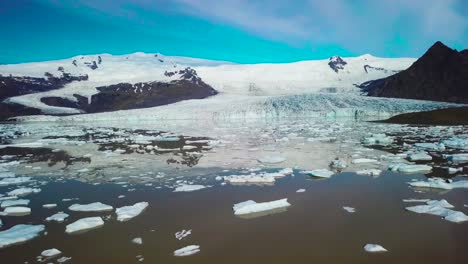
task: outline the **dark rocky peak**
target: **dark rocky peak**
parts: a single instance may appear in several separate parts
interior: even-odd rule
[[[102,63],[102,59],[101,56],[98,56],[98,64],[101,64]]]
[[[93,70],[97,69],[98,67],[96,61],[91,61],[93,62],[84,62],[84,66],[85,65]]]
[[[168,77],[171,77],[176,75],[176,74],[180,75],[180,79],[182,80],[186,80],[195,83],[197,83],[202,80],[200,79],[202,78],[198,77],[197,72],[192,68],[188,67],[184,69],[177,71],[165,71],[164,75]]]
[[[340,56],[332,56],[329,60],[328,64],[332,70],[334,70],[337,74],[339,70],[343,70],[345,65],[347,64],[347,62],[343,60]]]

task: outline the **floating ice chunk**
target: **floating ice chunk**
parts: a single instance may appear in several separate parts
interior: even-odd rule
[[[466,162],[468,162],[468,153],[465,153],[461,154],[456,154],[444,155],[444,159],[445,158],[450,161],[457,163]]]
[[[357,171],[356,173],[360,175],[373,176],[379,176],[382,172],[381,170],[377,169],[365,169],[363,170]]]
[[[462,149],[468,149],[468,139],[452,138],[451,139],[442,141],[442,143],[446,146],[451,148]]]
[[[264,175],[252,173],[253,174],[247,175],[237,175],[225,176],[224,179],[225,181],[230,183],[233,184],[256,183],[274,183],[276,178],[270,175]]]
[[[0,180],[0,186],[16,185],[26,183],[31,181],[31,177],[17,177],[15,178],[2,178],[2,180]]]
[[[382,252],[387,252],[387,249],[386,249],[380,245],[376,244],[367,244],[364,246],[364,250],[371,253]]]
[[[445,200],[441,200],[439,201],[435,200],[431,200],[427,202],[426,201],[426,205],[421,205],[409,207],[406,207],[406,210],[417,213],[422,214],[429,214],[439,216],[448,221],[458,223],[468,221],[468,216],[461,212],[455,211],[448,208],[454,208],[454,206],[449,203]]]
[[[413,165],[401,163],[396,163],[398,164],[392,164],[389,166],[389,170],[404,173],[426,173],[432,171],[432,167],[427,165]]]
[[[434,150],[441,151],[445,150],[445,145],[442,143],[418,143],[414,144],[414,146],[419,149],[430,150]]]
[[[69,214],[67,214],[63,212],[58,212],[60,213],[57,213],[51,216],[46,218],[46,221],[55,221],[60,223],[64,221],[65,221],[65,219],[69,217]]]
[[[26,199],[19,199],[17,200],[7,200],[2,202],[1,204],[1,208],[4,208],[12,206],[27,206],[30,202],[30,200]]]
[[[66,233],[71,234],[75,233],[88,231],[92,229],[98,228],[104,225],[104,222],[101,217],[86,217],[88,218],[83,218],[76,221],[66,226]]]
[[[459,172],[463,172],[463,167],[455,168],[450,167],[446,168],[446,169],[449,174],[453,174]]]
[[[19,196],[17,197],[25,196],[30,195],[28,194],[38,193],[42,190],[38,188],[19,188],[9,192],[8,191],[8,195],[11,196]]]
[[[148,206],[148,202],[140,202],[130,206],[126,206],[119,208],[116,209],[117,219],[119,221],[127,221],[137,216],[143,212]]]
[[[408,183],[410,186],[424,188],[432,188],[449,190],[459,188],[468,188],[468,180],[464,180],[453,182],[448,182],[441,178],[430,178],[426,181],[417,181]]]
[[[58,259],[57,258],[57,263],[63,263],[67,262],[73,258],[69,257],[64,257],[66,256],[62,257]]]
[[[13,172],[5,171],[0,171],[0,178],[11,178],[15,177],[15,174]]]
[[[306,189],[299,189],[295,192],[298,193],[302,193],[306,191]]]
[[[420,202],[425,203],[431,200],[427,199],[415,199],[411,198],[409,199],[403,199],[403,202],[410,203],[418,203]]]
[[[317,169],[315,170],[305,171],[302,173],[308,174],[315,177],[328,178],[335,174],[331,171],[326,169]]]
[[[48,209],[51,209],[57,207],[57,204],[45,204],[41,207]]]
[[[95,203],[85,204],[75,204],[71,205],[68,209],[72,211],[89,212],[97,212],[112,211],[113,209],[113,207],[109,205],[104,204],[100,202],[93,202]]]
[[[346,162],[342,160],[338,159],[336,159],[332,161],[330,165],[332,168],[340,170],[345,169],[347,166]]]
[[[42,251],[41,256],[48,258],[52,258],[57,256],[61,254],[62,252],[60,250],[53,248],[51,249],[50,249]]]
[[[349,213],[355,213],[355,208],[351,207],[344,206],[343,208],[342,206],[343,209]]]
[[[27,207],[17,206],[13,206],[9,207],[6,207],[4,211],[0,213],[1,215],[12,216],[23,216],[28,215],[31,213],[31,209]]]
[[[380,161],[373,159],[363,158],[360,158],[352,160],[352,163],[355,164],[373,163],[377,163]]]
[[[185,230],[185,229],[175,233],[175,237],[177,240],[181,240],[186,237],[190,235],[191,235],[192,231],[193,230]]]
[[[258,161],[262,163],[273,164],[281,163],[285,161],[286,159],[286,158],[279,156],[266,156],[268,157],[263,157],[258,159]]]
[[[174,251],[174,256],[180,257],[185,256],[189,256],[197,253],[200,252],[200,246],[198,245],[191,245]]]
[[[141,237],[137,237],[137,238],[132,239],[132,241],[130,241],[134,244],[141,245],[143,244],[143,241]]]
[[[408,159],[411,161],[431,161],[433,157],[425,153],[414,153],[412,154],[408,154]]]
[[[236,204],[233,206],[234,214],[237,215],[242,215],[258,213],[277,209],[289,207],[291,204],[287,202],[287,198],[268,202],[260,203],[255,203],[257,202],[251,200],[244,202]]]
[[[393,143],[393,139],[392,137],[388,137],[384,134],[374,134],[370,137],[364,138],[363,140],[363,144],[368,145],[388,145]]]
[[[16,244],[25,242],[35,238],[42,232],[46,229],[44,225],[28,225],[20,224],[15,226],[14,226],[7,230],[0,231],[0,248],[4,248],[8,246]]]
[[[204,186],[205,185],[191,185],[185,184],[180,186],[179,186],[173,191],[176,192],[190,192],[200,190],[208,187]]]

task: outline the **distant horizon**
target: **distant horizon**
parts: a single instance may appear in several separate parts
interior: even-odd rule
[[[369,0],[348,1],[342,0],[323,1],[309,0],[294,0],[294,4],[284,0],[233,1],[187,0],[157,0],[153,1],[139,0],[98,1],[88,0],[61,1],[55,0],[19,0],[5,3],[0,12],[0,26],[3,36],[0,48],[4,51],[0,56],[0,64],[12,64],[66,59],[85,54],[91,55],[105,53],[120,55],[142,52],[232,62],[242,64],[265,63],[285,63],[298,61],[327,59],[332,56],[355,57],[367,54],[384,58],[419,58],[435,41],[441,41],[446,45],[459,51],[467,48],[468,38],[468,2],[460,0],[426,0],[399,1],[383,0],[378,2]]]

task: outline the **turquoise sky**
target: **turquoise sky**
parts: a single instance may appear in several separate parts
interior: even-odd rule
[[[394,57],[409,56],[418,57],[435,41],[440,40],[453,48],[464,49],[468,42],[467,1],[445,0],[383,0],[379,1],[363,0],[350,1],[340,0],[319,1],[309,0],[261,0],[257,1],[237,0],[228,1],[196,0],[67,0],[24,0],[10,1],[4,0],[0,9],[1,48],[0,63],[14,63],[68,58],[75,55],[100,53],[123,54],[139,51],[231,61],[242,63],[273,62],[286,62],[309,59],[322,59],[334,55],[351,56],[369,53],[377,56]]]

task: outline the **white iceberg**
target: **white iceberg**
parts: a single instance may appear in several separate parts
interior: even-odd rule
[[[37,193],[38,193],[42,190],[38,188],[19,188],[12,191],[8,192],[8,195],[11,196],[18,196],[16,197],[26,196],[30,194]]]
[[[31,181],[31,177],[18,177],[14,178],[2,178],[0,181],[0,186],[16,185],[26,183]]]
[[[41,207],[48,209],[51,209],[57,207],[57,204],[45,204]]]
[[[363,170],[357,171],[356,173],[360,175],[373,176],[379,176],[382,172],[381,170],[377,169],[365,169]]]
[[[295,192],[297,193],[301,193],[306,192],[306,189],[299,189]]]
[[[28,225],[20,224],[15,226],[14,226],[7,230],[0,231],[0,248],[4,248],[8,246],[16,244],[25,242],[35,238],[42,232],[46,229],[44,225]]]
[[[79,232],[83,232],[88,231],[92,229],[98,228],[104,225],[104,222],[101,217],[86,217],[88,218],[83,218],[76,221],[66,226],[66,228],[65,232],[69,234],[71,234]]]
[[[465,153],[461,154],[456,154],[444,155],[444,159],[445,158],[450,161],[457,163],[461,163],[468,162],[468,153]]]
[[[174,256],[180,257],[185,256],[189,256],[197,253],[200,252],[200,246],[196,245],[191,245],[174,251]]]
[[[113,209],[113,207],[109,205],[104,204],[100,202],[93,202],[95,203],[85,204],[75,204],[71,205],[68,209],[71,211],[88,212],[99,212],[112,211]]]
[[[356,208],[345,206],[343,207],[342,208],[349,213],[355,213],[356,210],[354,209]]]
[[[193,185],[183,184],[185,185],[181,185],[175,188],[174,192],[190,192],[200,190],[208,187],[204,186],[205,185]]]
[[[138,237],[133,239],[130,241],[134,244],[141,245],[143,244],[143,241],[141,237]]]
[[[130,206],[126,206],[119,208],[116,209],[117,219],[119,221],[127,221],[137,216],[143,212],[148,206],[148,202],[140,202]]]
[[[285,208],[291,206],[291,204],[287,202],[287,198],[268,202],[258,203],[252,200],[247,201],[236,204],[233,206],[234,214],[237,215],[243,215],[259,213],[266,211],[269,211],[277,209]]]
[[[415,143],[414,146],[419,149],[428,150],[433,150],[442,151],[446,149],[444,144],[442,143]]]
[[[432,156],[431,156],[426,153],[411,153],[413,154],[408,154],[408,160],[413,161],[430,161],[432,160]]]
[[[63,212],[58,212],[60,213],[57,213],[51,216],[46,218],[46,221],[51,221],[60,222],[58,223],[65,221],[69,216],[70,215]]]
[[[25,199],[20,199],[16,200],[7,200],[2,202],[0,206],[2,208],[4,208],[14,206],[25,206],[29,205],[30,201],[31,200]]]
[[[374,253],[379,252],[387,252],[387,249],[386,249],[380,245],[376,244],[367,244],[364,246],[364,250],[368,252]]]
[[[62,252],[59,250],[55,248],[53,248],[51,249],[45,250],[41,252],[41,256],[48,258],[52,258],[57,256],[61,254]]]
[[[266,156],[268,157],[263,157],[258,159],[258,161],[262,163],[273,164],[281,163],[285,161],[286,159],[286,158],[279,156]]]
[[[355,164],[373,163],[378,163],[379,161],[374,159],[364,158],[360,158],[352,160],[352,163]]]
[[[190,235],[191,235],[192,231],[193,230],[185,230],[185,229],[175,233],[175,237],[177,240],[181,240],[186,237]]]
[[[362,142],[366,145],[388,145],[393,143],[393,138],[391,137],[389,137],[384,134],[374,134],[370,137],[364,138]]]
[[[415,165],[400,163],[396,163],[398,164],[392,164],[389,166],[389,170],[397,172],[406,173],[427,173],[432,171],[432,167],[427,165]]]
[[[303,173],[308,174],[315,177],[328,178],[335,174],[333,173],[335,172],[325,169],[315,169],[317,170],[303,171]]]
[[[23,216],[28,215],[31,213],[31,209],[27,207],[19,206],[13,206],[5,208],[3,212],[1,212],[2,215],[11,216]]]
[[[410,182],[408,183],[410,186],[422,188],[432,188],[449,190],[459,188],[468,188],[468,180],[462,180],[454,182],[448,182],[445,180],[441,178],[430,178],[426,181],[420,181]]]
[[[422,214],[429,214],[439,216],[448,221],[458,223],[468,221],[468,216],[461,212],[455,211],[448,208],[454,208],[454,206],[449,203],[444,199],[439,201],[435,200],[426,201],[426,205],[421,205],[409,207],[406,207],[406,210],[417,213]]]

